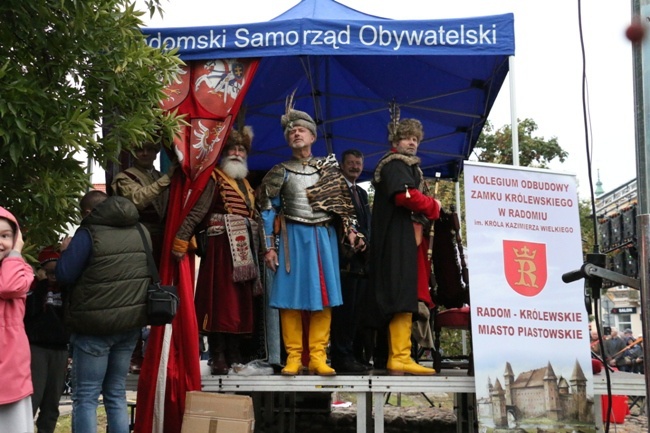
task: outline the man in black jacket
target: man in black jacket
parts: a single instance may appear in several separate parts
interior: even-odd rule
[[[142,327],[146,324],[146,296],[150,278],[144,244],[137,227],[139,215],[135,205],[127,198],[115,196],[109,197],[101,191],[93,190],[86,194],[80,202],[83,218],[79,228],[70,242],[63,242],[62,254],[56,268],[56,278],[64,286],[65,300],[65,322],[71,332],[73,389],[72,426],[75,432],[94,432],[97,428],[96,412],[100,393],[103,395],[109,429],[113,432],[127,432],[129,428],[126,399],[126,382],[131,356]],[[151,243],[148,233],[145,229],[146,242]]]
[[[411,357],[411,339],[413,315],[418,313],[418,302],[433,306],[429,291],[428,279],[430,270],[430,264],[426,254],[428,243],[425,234],[425,226],[439,217],[440,203],[435,199],[425,194],[425,186],[417,151],[423,136],[422,123],[415,119],[392,119],[389,129],[389,140],[392,146],[379,162],[375,170],[372,181],[375,191],[373,206],[372,233],[373,238],[370,247],[370,276],[369,317],[377,328],[381,329],[388,325],[389,333],[389,354],[386,367],[390,375],[434,375],[435,370],[418,365]]]
[[[343,304],[332,309],[331,338],[330,355],[332,366],[338,373],[355,373],[359,374],[367,372],[368,367],[357,360],[354,355],[354,342],[360,323],[362,303],[367,286],[367,251],[356,250],[350,247],[342,249],[339,253],[339,259],[341,266],[341,284]],[[370,233],[370,211],[367,192],[356,183],[363,170],[363,154],[355,149],[350,149],[343,152],[342,157],[341,171],[348,185],[357,218],[357,228],[369,241]]]
[[[609,366],[620,368],[618,369],[625,371],[625,359],[624,361],[625,356],[624,351],[626,347],[626,342],[619,334],[618,328],[612,326],[611,328],[610,335],[605,339],[604,344],[605,359]]]

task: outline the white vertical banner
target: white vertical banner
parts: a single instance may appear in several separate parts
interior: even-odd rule
[[[562,274],[579,268],[583,263],[576,182],[576,176],[546,170],[480,163],[466,162],[464,172],[465,200],[473,350],[479,423],[486,432],[491,428],[557,429],[564,428],[587,432],[595,431],[593,400],[593,382],[589,341],[589,320],[584,301],[583,280],[566,285],[561,279]]]

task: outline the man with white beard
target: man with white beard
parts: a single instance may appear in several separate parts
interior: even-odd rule
[[[174,241],[172,254],[180,260],[188,250],[190,238],[196,233],[198,249],[201,259],[195,297],[195,305],[199,332],[208,337],[211,373],[215,375],[227,374],[232,365],[244,362],[240,349],[241,338],[252,335],[254,328],[254,297],[262,294],[257,262],[258,228],[258,214],[256,210],[254,192],[246,178],[248,173],[247,160],[253,136],[252,130],[248,125],[239,130],[233,129],[222,152],[222,157],[201,196],[180,227]]]

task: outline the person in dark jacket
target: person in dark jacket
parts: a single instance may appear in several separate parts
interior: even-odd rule
[[[35,422],[38,433],[54,433],[59,415],[59,405],[64,386],[69,353],[68,348],[69,335],[65,328],[63,318],[63,302],[62,293],[56,279],[55,270],[60,254],[57,248],[51,246],[45,248],[39,252],[38,259],[41,269],[45,272],[45,278],[35,282],[27,297],[25,320],[25,327],[30,344],[31,358],[31,369],[34,392],[32,396],[32,408],[34,417],[38,414]]]
[[[625,340],[619,335],[618,328],[612,326],[611,329],[610,334],[605,340],[603,344],[604,346],[604,353],[606,362],[612,367],[616,367],[623,371],[624,363],[624,353],[626,346]]]
[[[340,250],[339,259],[341,274],[341,284],[343,304],[332,309],[330,356],[332,367],[339,373],[366,373],[370,368],[356,359],[355,346],[357,337],[361,338],[365,334],[360,331],[360,320],[367,288],[367,251],[359,251],[349,247]],[[342,153],[341,171],[350,190],[353,204],[357,218],[357,228],[369,241],[371,215],[368,200],[368,193],[358,185],[357,181],[363,170],[363,154],[355,149],[348,149]]]
[[[72,366],[72,429],[76,432],[92,433],[97,430],[97,410],[99,395],[102,394],[107,415],[108,427],[111,432],[129,432],[126,396],[126,382],[131,356],[142,327],[146,325],[146,295],[150,279],[143,240],[136,226],[139,216],[135,204],[123,197],[109,197],[101,191],[94,190],[87,193],[80,201],[83,219],[72,240],[62,244],[62,254],[56,268],[56,278],[64,287],[65,303],[64,316],[66,325],[71,332]],[[152,244],[147,230],[143,229],[146,243]]]
[[[379,162],[374,173],[372,183],[375,189],[371,229],[373,238],[370,244],[370,284],[369,311],[374,326],[381,329],[388,324],[389,333],[388,342],[389,354],[386,367],[389,374],[396,375],[410,374],[415,375],[435,375],[435,370],[417,364],[411,357],[411,339],[413,315],[418,313],[418,304],[420,300],[433,307],[429,292],[428,281],[430,266],[426,253],[428,245],[425,226],[439,217],[440,203],[435,199],[423,193],[425,186],[417,151],[423,136],[422,123],[415,119],[392,119],[389,129],[389,138],[392,148]]]
[[[163,174],[155,168],[154,163],[162,147],[161,142],[147,142],[133,150],[133,166],[124,170],[116,175],[111,185],[112,195],[118,195],[127,198],[133,202],[138,210],[140,217],[139,221],[148,229],[152,242],[152,251],[156,267],[160,266],[163,239],[171,179],[178,165],[177,160],[173,160],[166,174]],[[149,328],[145,327],[141,331],[141,335],[132,354],[130,372],[136,374],[140,372],[144,358],[144,354]]]

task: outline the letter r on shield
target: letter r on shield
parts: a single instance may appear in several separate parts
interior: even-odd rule
[[[503,240],[503,248],[504,270],[505,276],[511,288],[516,292],[524,296],[535,296],[543,290],[547,281],[547,271],[546,244],[530,242],[507,240]]]

